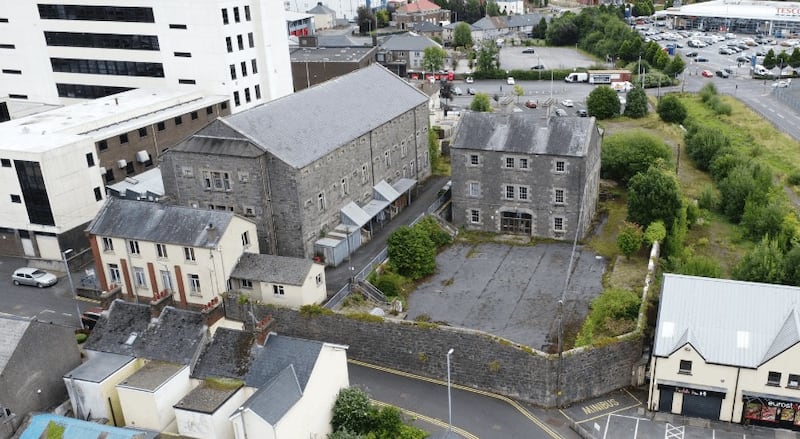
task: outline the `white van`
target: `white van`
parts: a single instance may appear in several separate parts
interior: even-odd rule
[[[756,75],[761,75],[761,76],[770,74],[769,73],[769,69],[768,71],[764,66],[759,64],[760,65],[756,65],[753,69],[753,73]]]

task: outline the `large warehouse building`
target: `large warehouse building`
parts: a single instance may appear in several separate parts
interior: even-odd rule
[[[672,23],[673,28],[721,32],[727,32],[769,35],[779,37],[789,37],[800,33],[800,2],[714,0],[709,2],[695,3],[671,8],[656,13],[657,18],[666,16]]]

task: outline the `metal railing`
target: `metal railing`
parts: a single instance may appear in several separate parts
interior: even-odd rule
[[[348,282],[324,304],[324,308],[333,309],[337,307],[344,299],[350,293],[350,289],[351,285],[350,282]]]
[[[364,294],[374,301],[384,305],[388,305],[389,303],[385,295],[376,287],[366,280],[362,280],[357,282],[358,286]]]

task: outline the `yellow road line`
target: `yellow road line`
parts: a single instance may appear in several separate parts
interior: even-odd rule
[[[563,439],[560,435],[515,401],[505,396],[456,384],[451,384],[452,388],[470,392],[493,398],[507,403],[516,409],[524,416],[548,434],[549,437],[556,439]],[[410,373],[371,364],[351,359],[347,359],[350,363],[401,376],[445,386],[448,383],[439,380],[421,376]]]
[[[403,413],[416,419],[444,428],[448,427],[447,423],[438,419],[429,417],[404,408],[399,407],[373,399],[369,400],[377,406],[392,406],[397,408]],[[451,426],[452,431],[467,439],[479,439],[479,437],[473,434],[455,426]]]
[[[626,389],[623,389],[625,392],[626,393],[631,397],[638,403],[639,403],[641,406],[642,402],[632,394]]]
[[[611,411],[600,414],[591,418],[585,419],[581,421],[577,421],[576,424],[580,424],[591,421],[613,414],[633,408],[641,405],[641,403],[637,403],[626,407],[624,407]]]

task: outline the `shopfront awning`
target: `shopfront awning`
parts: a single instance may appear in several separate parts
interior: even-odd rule
[[[390,203],[394,201],[400,197],[400,193],[396,190],[384,180],[382,180],[373,187],[373,198],[377,200],[381,200],[386,201]]]
[[[404,193],[416,185],[417,181],[416,179],[402,178],[395,182],[392,186],[393,189],[400,194]]]
[[[796,397],[781,395],[775,395],[756,392],[746,391],[743,390],[742,393],[743,398],[759,399],[767,401],[779,401],[796,403],[800,404],[800,398]]]
[[[342,224],[354,226],[358,227],[362,227],[370,221],[371,216],[355,203],[351,201],[340,210],[340,220]]]
[[[721,387],[703,385],[691,383],[687,383],[675,381],[658,379],[657,382],[658,386],[667,386],[679,388],[686,388],[691,389],[702,390],[724,394],[727,394],[728,390],[727,388]]]

